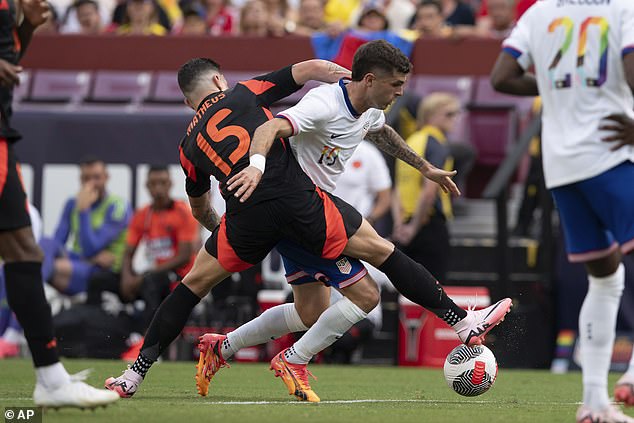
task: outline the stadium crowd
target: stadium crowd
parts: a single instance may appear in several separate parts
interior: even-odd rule
[[[246,35],[258,37],[283,36],[289,34],[308,36],[322,33],[336,38],[351,29],[372,32],[389,31],[409,41],[422,37],[460,37],[473,36],[502,39],[508,35],[519,17],[536,0],[295,0],[52,0],[53,13],[47,23],[38,28],[40,33],[143,35],[163,36],[170,35]]]

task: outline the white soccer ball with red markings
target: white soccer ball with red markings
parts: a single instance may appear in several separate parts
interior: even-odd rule
[[[478,396],[489,390],[494,383],[496,379],[498,369],[496,360],[494,355],[490,349],[483,345],[478,345],[470,347],[462,344],[450,351],[444,363],[444,374],[447,384],[457,393],[464,396]]]

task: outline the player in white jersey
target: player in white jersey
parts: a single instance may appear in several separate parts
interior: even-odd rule
[[[624,270],[620,256],[634,251],[634,199],[632,184],[634,180],[634,147],[622,138],[621,124],[630,121],[634,115],[632,90],[634,86],[634,2],[630,0],[549,0],[538,2],[524,14],[507,40],[491,75],[492,84],[498,91],[520,95],[541,95],[543,103],[542,151],[546,185],[551,190],[561,216],[569,260],[584,263],[589,276],[589,289],[579,316],[579,333],[583,374],[583,404],[577,412],[577,422],[634,422],[610,403],[607,384],[618,309],[624,285]],[[634,362],[617,384],[615,399],[634,406]],[[535,69],[535,76],[526,72],[532,65]],[[618,130],[616,134],[610,135],[610,130]]]
[[[408,59],[396,48],[382,39],[362,45],[354,56],[351,80],[318,87],[310,91],[298,104],[261,126],[255,131],[250,148],[251,165],[230,179],[226,185],[240,201],[246,201],[259,182],[265,169],[266,154],[276,138],[292,136],[291,146],[302,168],[318,185],[317,192],[331,191],[356,147],[366,138],[395,157],[405,161],[447,190],[459,193],[451,178],[456,172],[446,172],[436,168],[417,155],[393,129],[385,124],[383,111],[396,97],[401,95],[411,67]],[[275,315],[267,312],[225,336],[213,334],[203,336],[200,360],[217,370],[227,357],[243,347],[260,343],[279,333],[280,321],[287,320],[288,333],[298,327],[293,321],[311,327],[300,340],[272,360],[271,367],[287,386],[289,392],[301,400],[320,401],[308,382],[306,365],[314,355],[333,342],[367,314],[378,303],[378,289],[359,260],[344,256],[331,260],[323,260],[308,254],[296,245],[283,241],[276,246],[283,258],[288,281],[293,287],[295,305],[284,305],[284,313],[274,321]],[[487,332],[502,320],[511,307],[511,299],[504,299],[481,312],[467,311],[457,307],[427,270],[394,247],[392,243],[381,238],[365,219],[356,233],[365,245],[376,247],[377,253],[359,258],[375,266],[386,275],[400,293],[433,312],[454,328],[461,340],[467,344],[479,343]],[[329,288],[323,285],[336,287],[345,297],[329,306]],[[292,312],[297,319],[289,319]],[[216,346],[222,338],[222,347]]]

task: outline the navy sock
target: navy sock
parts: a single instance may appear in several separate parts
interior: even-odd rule
[[[180,283],[163,302],[157,310],[146,333],[139,357],[143,356],[143,360],[154,363],[174,339],[180,334],[188,319],[194,307],[200,302],[200,298],[195,294],[185,285]]]

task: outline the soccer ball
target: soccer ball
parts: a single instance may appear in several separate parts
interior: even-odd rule
[[[444,364],[444,374],[447,384],[451,388],[457,393],[464,396],[478,396],[489,390],[495,381],[497,374],[497,363],[495,357],[490,349],[483,345],[478,345],[471,347],[461,344],[452,350],[448,355]]]

